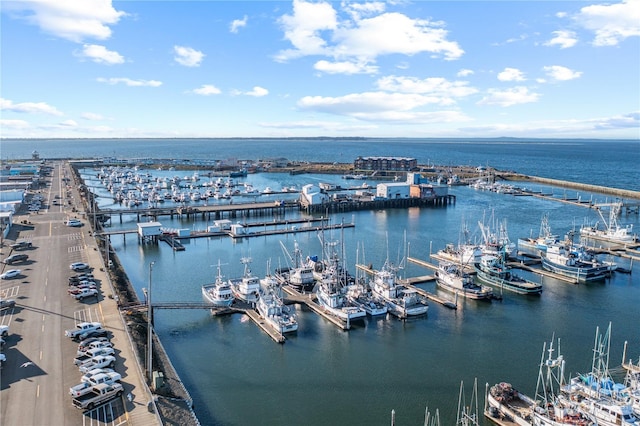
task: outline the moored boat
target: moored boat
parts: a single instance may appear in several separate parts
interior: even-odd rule
[[[602,262],[593,254],[589,252],[582,246],[573,245],[569,240],[564,242],[550,245],[542,257],[542,267],[547,270],[570,278],[577,283],[584,283],[594,281],[602,280],[611,274],[611,271],[615,269],[615,265],[608,263]]]
[[[596,208],[604,224],[602,229],[597,221],[594,225],[584,224],[579,231],[581,237],[592,238],[617,243],[632,243],[637,241],[637,235],[633,234],[633,225],[629,224],[625,226],[620,225],[617,219],[622,207],[622,202],[597,205]],[[607,222],[602,213],[601,207],[606,205],[610,206],[609,219]]]
[[[244,272],[242,278],[233,278],[228,281],[236,298],[248,303],[256,303],[258,299],[260,286],[260,281],[257,276],[253,275],[249,266],[251,262],[251,258],[245,258],[240,259],[244,266]]]
[[[216,279],[214,283],[208,284],[202,286],[202,295],[206,301],[217,307],[228,307],[234,302],[234,297],[232,289],[230,285],[227,281],[224,281],[221,272],[221,267],[220,262],[218,262]]]
[[[538,237],[519,238],[517,241],[517,253],[520,254],[533,257],[541,257],[546,251],[548,246],[558,242],[558,235],[552,234],[550,226],[548,222],[548,216],[546,213],[542,218]]]
[[[474,264],[477,278],[480,282],[502,290],[502,289],[520,294],[540,295],[542,291],[542,285],[526,279],[514,272],[512,268],[508,266],[504,260],[503,254],[497,256],[493,255],[483,255],[478,263]]]
[[[277,281],[272,276],[268,276],[260,280],[259,298],[256,304],[256,310],[260,315],[270,326],[281,334],[297,331],[298,327],[298,323],[295,315],[287,305],[286,306],[278,293]]]
[[[386,304],[388,312],[400,318],[405,318],[413,316],[425,315],[428,310],[428,306],[425,300],[416,293],[415,289],[400,285],[397,281],[397,269],[386,260],[381,269],[375,272],[373,277],[369,284],[373,296],[384,302]]]
[[[456,295],[467,298],[476,300],[485,299],[491,299],[494,293],[490,287],[480,285],[476,283],[471,275],[465,272],[461,266],[457,264],[449,262],[440,262],[435,273],[437,286]]]

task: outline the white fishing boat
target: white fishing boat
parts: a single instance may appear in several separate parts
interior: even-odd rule
[[[291,255],[282,242],[280,244],[288,262],[288,266],[282,267],[276,269],[276,277],[281,284],[290,286],[298,292],[305,292],[312,291],[315,284],[315,280],[313,268],[314,260],[310,258],[304,259],[297,241],[294,241],[294,253]]]
[[[542,257],[542,267],[546,270],[571,278],[577,283],[583,283],[601,280],[609,276],[616,266],[609,262],[601,262],[595,255],[584,248],[585,246],[575,245],[569,240],[549,245]]]
[[[570,400],[578,405],[579,409],[594,419],[598,426],[613,426],[622,425],[635,426],[640,425],[640,418],[634,414],[632,401],[629,396],[629,392],[625,385],[614,381],[609,371],[609,354],[611,330],[611,322],[603,335],[597,327],[593,353],[592,368],[591,372],[574,376],[562,390]]]
[[[328,271],[325,276],[316,287],[316,293],[318,304],[331,314],[345,321],[349,322],[366,316],[366,311],[361,307],[348,302],[346,295],[346,291],[340,283],[337,275],[339,271]]]
[[[464,221],[463,222],[460,229],[459,241],[457,245],[450,243],[446,245],[444,249],[439,250],[433,257],[440,261],[444,261],[467,265],[471,265],[479,260],[483,253],[482,249],[479,245],[472,242],[469,230]]]
[[[274,277],[268,275],[264,278],[260,280],[259,298],[256,304],[256,309],[260,316],[274,329],[282,334],[296,331],[298,328],[298,324],[295,313],[291,310],[289,306],[285,305],[278,291],[278,284]]]
[[[351,303],[364,309],[368,315],[373,316],[386,315],[388,311],[387,306],[384,302],[382,302],[372,294],[370,289],[366,283],[355,282],[357,283],[352,284],[347,287],[346,297]]]
[[[558,235],[552,234],[550,226],[548,222],[548,216],[546,213],[542,218],[538,237],[519,238],[517,242],[517,253],[528,256],[537,257],[541,257],[546,251],[548,246],[559,242]]]
[[[245,302],[253,304],[257,302],[259,296],[260,284],[260,280],[257,276],[253,275],[250,268],[251,258],[245,257],[241,259],[241,263],[244,264],[244,272],[242,278],[234,278],[229,280],[229,283],[233,291],[235,297]]]
[[[202,286],[202,295],[205,300],[215,306],[220,307],[228,307],[234,302],[234,297],[232,289],[229,283],[222,278],[220,261],[218,262],[216,279],[214,283],[208,284]]]
[[[373,277],[369,284],[372,294],[380,300],[384,301],[387,307],[388,312],[400,318],[406,318],[412,316],[417,316],[426,314],[428,310],[428,306],[425,300],[417,294],[416,290],[402,285],[397,282],[397,268],[386,260],[381,269],[375,272]]]
[[[521,294],[539,295],[542,291],[542,285],[526,279],[517,274],[512,268],[508,266],[503,253],[496,255],[483,255],[478,263],[474,264],[477,278],[480,282],[491,286],[501,290],[505,290]]]
[[[476,300],[485,299],[487,300],[493,298],[493,292],[491,288],[486,286],[480,285],[476,283],[471,275],[464,271],[463,267],[455,263],[449,262],[440,262],[435,273],[437,286],[458,296]]]
[[[596,423],[561,396],[560,389],[564,383],[564,360],[562,355],[553,358],[553,340],[546,350],[546,342],[543,348],[536,388],[536,397],[532,398],[514,388],[510,383],[504,382],[499,383],[487,389],[485,415],[500,424],[504,421],[521,426],[595,426]],[[545,352],[549,353],[545,360]]]
[[[618,218],[622,206],[622,202],[615,202],[617,203],[600,204],[595,207],[605,227],[601,227],[599,221],[592,225],[585,224],[581,227],[579,232],[581,237],[592,238],[617,243],[632,243],[637,241],[637,235],[633,234],[633,223],[623,226],[618,223]],[[608,222],[603,215],[601,207],[610,206]]]

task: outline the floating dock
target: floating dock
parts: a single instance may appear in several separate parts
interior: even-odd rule
[[[351,326],[349,322],[346,323],[340,319],[326,312],[319,304],[315,302],[316,296],[314,293],[310,293],[302,294],[285,285],[286,286],[282,286],[283,291],[289,296],[288,299],[290,303],[297,303],[304,304],[310,308],[310,309],[338,327],[344,331],[349,330]]]

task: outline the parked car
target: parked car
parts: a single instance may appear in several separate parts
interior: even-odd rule
[[[116,371],[110,368],[96,368],[94,369],[89,371],[82,376],[81,379],[82,382],[91,382],[91,378],[96,375],[101,374],[108,373],[112,373]]]
[[[7,337],[9,333],[9,326],[7,325],[0,325],[0,336],[5,337]]]
[[[16,302],[12,299],[1,299],[0,302],[0,310],[2,310],[14,307]]]
[[[80,220],[76,219],[69,219],[65,221],[66,226],[73,227],[81,227],[83,224]]]
[[[76,325],[76,328],[65,330],[65,336],[72,338],[77,338],[86,333],[100,329],[102,329],[102,324],[98,322],[81,322]]]
[[[25,261],[28,259],[28,255],[24,254],[12,254],[3,260],[2,262],[6,264],[11,264]]]
[[[95,329],[97,330],[93,330],[85,332],[78,336],[77,337],[78,340],[82,342],[88,339],[96,337],[108,337],[109,335],[109,331],[105,329]]]
[[[8,270],[1,274],[0,275],[0,279],[12,279],[17,277],[20,276],[21,272],[21,270],[19,269],[11,269],[13,270]]]
[[[77,300],[81,301],[89,297],[98,297],[99,292],[97,289],[93,288],[84,288],[86,289],[81,289],[79,293],[72,293],[71,296]]]
[[[90,265],[86,263],[82,262],[76,262],[71,264],[70,265],[70,269],[74,270],[75,271],[82,271],[86,270],[90,268]]]
[[[83,351],[88,349],[91,347],[97,347],[96,345],[102,344],[106,344],[113,345],[107,337],[92,337],[94,338],[89,338],[79,343],[78,347],[78,351]]]
[[[28,241],[20,241],[10,245],[10,247],[14,250],[20,250],[30,248],[32,247],[32,243]]]

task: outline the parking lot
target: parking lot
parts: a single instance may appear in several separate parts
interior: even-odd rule
[[[13,264],[0,264],[0,273],[10,269],[20,269],[20,274],[14,278],[0,280],[0,298],[15,300],[15,306],[0,310],[0,325],[7,325],[9,329],[2,349],[6,359],[0,371],[0,416],[3,425],[119,425],[132,423],[132,418],[142,418],[136,424],[158,424],[156,416],[148,412],[149,395],[140,380],[141,375],[122,325],[116,304],[104,296],[108,283],[99,254],[87,227],[69,227],[64,222],[78,210],[72,194],[62,181],[62,167],[57,165],[46,188],[36,195],[14,217],[14,227],[0,249],[0,260],[15,254],[25,254],[29,258]],[[109,328],[114,343],[116,362],[114,369],[122,375],[123,395],[86,412],[73,406],[69,389],[80,382],[82,375],[74,363],[79,343],[64,336],[64,329],[74,328],[81,321],[99,321]],[[95,296],[78,300],[70,295],[69,277],[78,273],[69,268],[75,262],[87,263],[97,276],[94,283],[99,293]],[[26,246],[17,249],[11,246],[24,241]],[[38,199],[40,208],[35,211],[33,199]],[[48,199],[61,201],[50,205]]]

